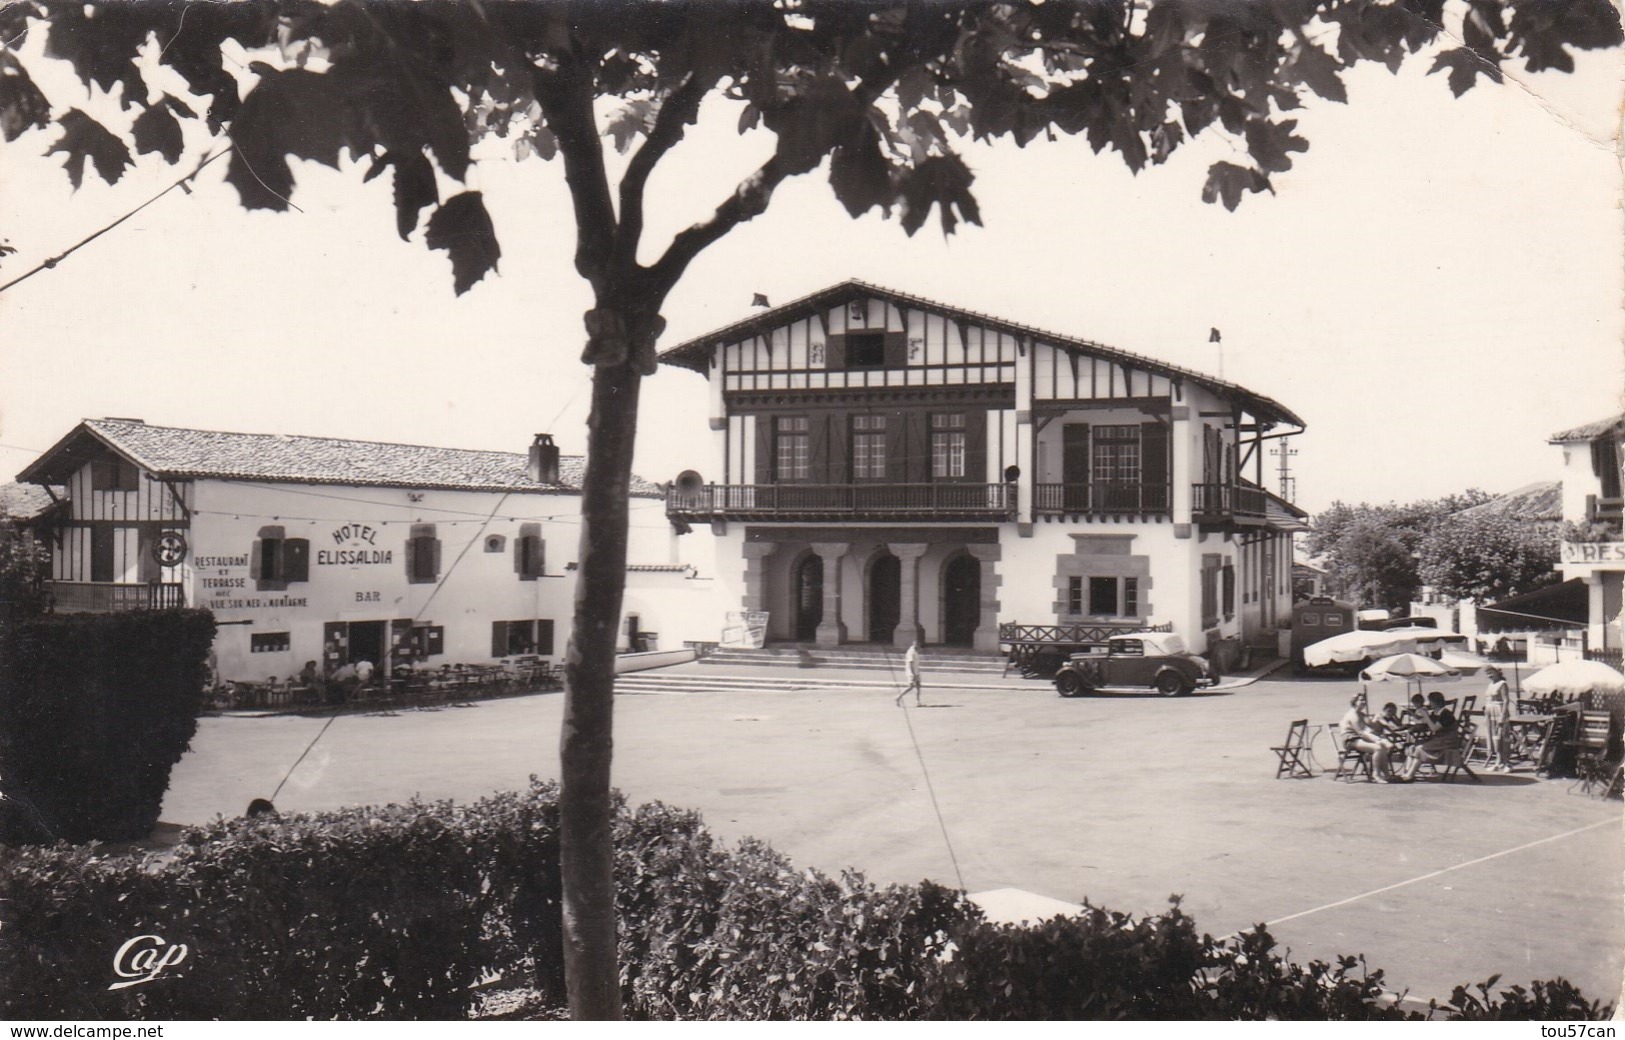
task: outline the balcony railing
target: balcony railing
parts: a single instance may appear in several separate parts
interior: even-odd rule
[[[1192,485],[1192,519],[1198,523],[1227,520],[1239,517],[1252,517],[1261,518],[1266,515],[1266,494],[1261,488],[1219,483],[1200,483]]]
[[[1607,497],[1588,495],[1586,499],[1586,518],[1590,523],[1610,524],[1618,528],[1622,519],[1622,506],[1625,502],[1621,497]]]
[[[855,520],[883,520],[895,518],[950,520],[979,519],[1013,519],[1016,510],[1014,485],[971,483],[932,483],[928,484],[786,484],[708,485],[687,489],[673,487],[667,494],[667,514],[669,518],[694,521],[771,519],[796,520],[850,519]]]
[[[1146,516],[1167,514],[1170,508],[1170,485],[1166,483],[1122,482],[1118,481],[1093,481],[1084,483],[1035,484],[1034,511],[1041,515],[1076,515],[1097,514]]]
[[[174,608],[185,606],[183,587],[180,583],[96,583],[52,582],[52,610],[58,613],[97,613]]]

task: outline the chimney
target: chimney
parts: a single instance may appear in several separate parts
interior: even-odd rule
[[[535,435],[533,442],[529,449],[527,471],[528,479],[536,483],[557,483],[559,479],[559,450],[548,433],[540,433]]]

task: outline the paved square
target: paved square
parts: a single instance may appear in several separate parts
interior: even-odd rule
[[[1424,999],[1499,973],[1506,984],[1562,975],[1605,1002],[1617,999],[1625,946],[1621,806],[1571,793],[1569,781],[1481,773],[1483,783],[1342,784],[1328,778],[1277,782],[1272,752],[1294,717],[1325,725],[1341,716],[1352,682],[1265,680],[1233,691],[1174,699],[1128,695],[1060,699],[1046,683],[1008,681],[984,690],[927,687],[925,708],[898,709],[885,688],[829,686],[787,690],[782,684],[840,677],[828,672],[762,671],[764,689],[618,696],[615,783],[635,801],[658,800],[700,810],[720,836],[763,838],[802,864],[833,872],[849,865],[882,882],[942,881],[975,891],[1008,888],[1139,913],[1157,911],[1175,892],[1203,930],[1221,935],[1265,921],[1299,961],[1363,952],[1394,986]],[[557,776],[559,694],[392,715],[339,717],[289,778],[276,803],[293,811],[420,797],[466,799],[525,784],[528,775]],[[207,719],[175,774],[163,819],[189,823],[242,811],[252,797],[268,795],[327,720],[286,717]],[[1330,765],[1330,736],[1322,733],[1316,747],[1321,765]],[[723,669],[687,665],[678,675],[721,674]],[[660,688],[647,672],[637,685]]]

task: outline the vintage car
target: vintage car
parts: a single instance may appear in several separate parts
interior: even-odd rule
[[[1220,677],[1206,658],[1188,652],[1179,635],[1166,632],[1144,632],[1115,637],[1085,652],[1073,654],[1055,675],[1056,688],[1062,696],[1071,697],[1103,689],[1154,689],[1166,696],[1186,695],[1198,688],[1214,686]]]

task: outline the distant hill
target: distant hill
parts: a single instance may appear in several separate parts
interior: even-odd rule
[[[1561,481],[1532,483],[1505,493],[1480,504],[1461,511],[1461,516],[1500,516],[1521,521],[1558,524],[1562,521],[1562,500]]]

